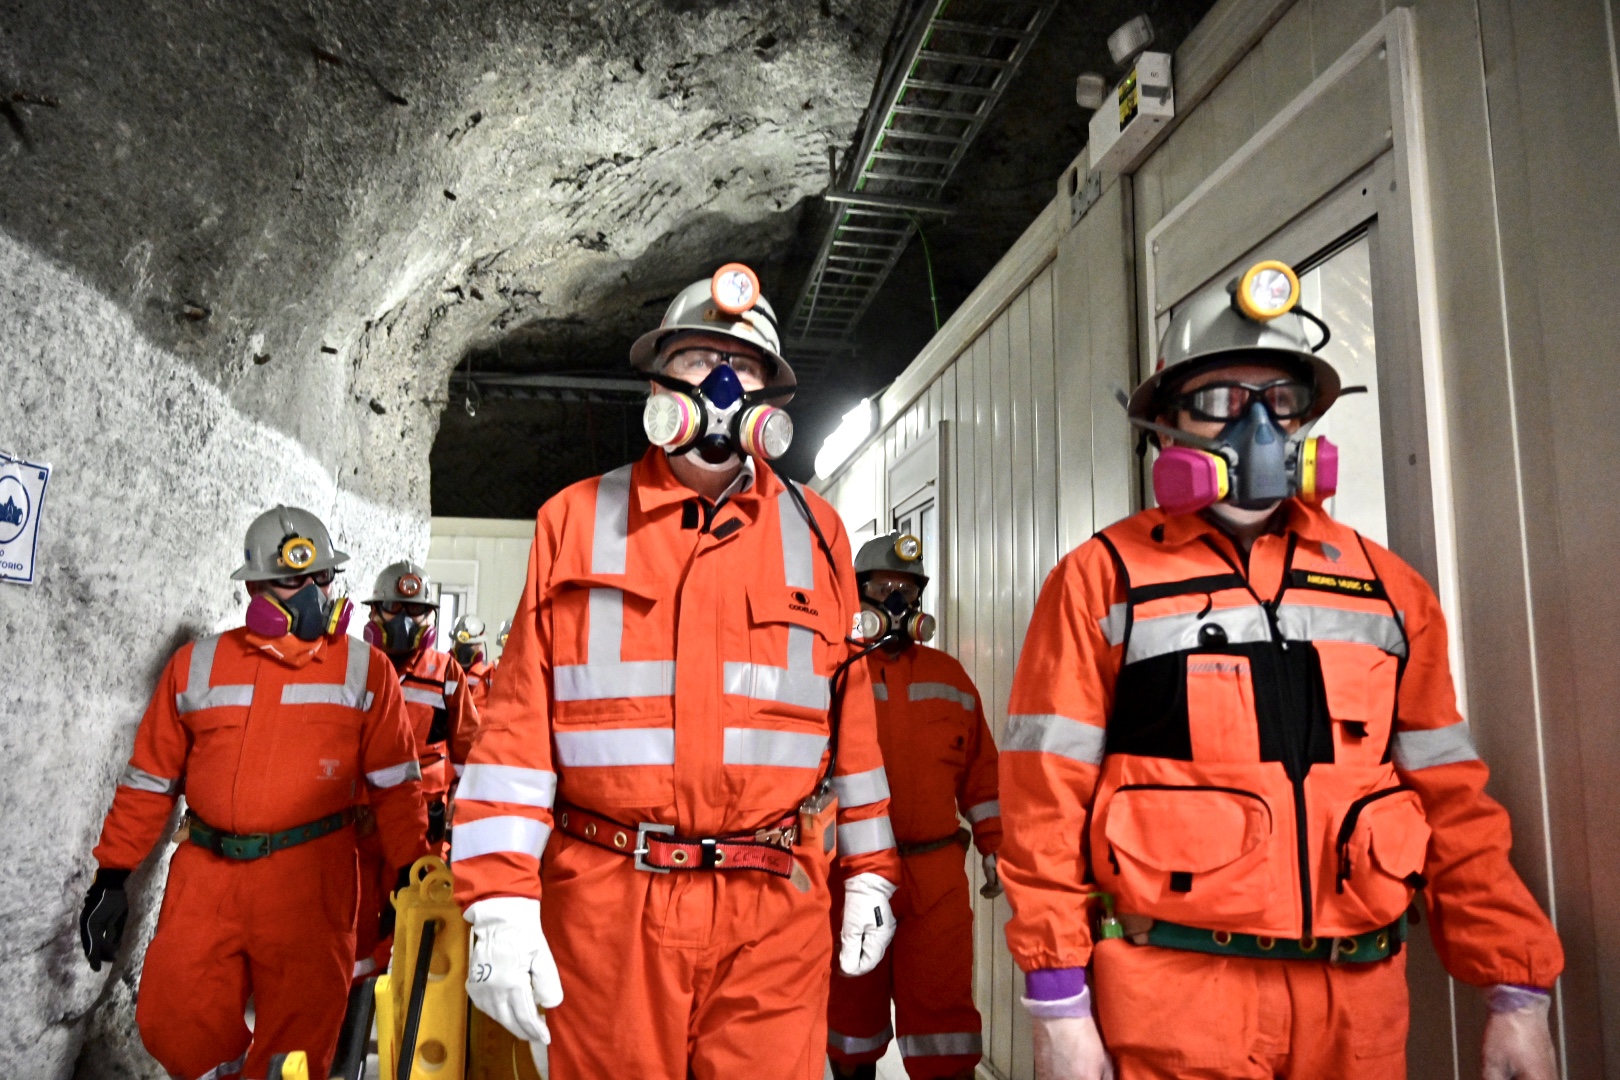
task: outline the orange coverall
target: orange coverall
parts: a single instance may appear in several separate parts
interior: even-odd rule
[[[181,647],[166,665],[136,736],[134,751],[105,822],[95,856],[103,868],[134,868],[162,836],[177,797],[183,792],[190,812],[212,828],[238,834],[273,833],[310,823],[352,807],[365,789],[387,857],[402,865],[424,854],[425,815],[416,756],[392,667],[384,655],[357,638],[322,639],[310,646],[289,637],[268,641],[240,628]],[[300,1049],[309,1055],[312,1075],[325,1076],[344,1014],[354,957],[356,900],[356,840],[351,826],[249,862],[228,859],[183,841],[172,860],[157,930],[147,951],[138,993],[137,1022],[146,1048],[172,1075],[184,1078],[266,1077],[271,1055]],[[243,1018],[251,994],[257,1022],[251,1033]]]
[[[497,666],[488,660],[487,653],[481,651],[477,660],[465,668],[467,686],[471,692],[474,708],[481,711],[487,704],[492,678]]]
[[[792,880],[757,870],[644,873],[629,856],[553,831],[553,798],[631,826],[653,822],[694,838],[750,834],[780,822],[817,788],[829,750],[829,674],[851,651],[844,638],[859,605],[848,541],[837,514],[814,493],[803,491],[832,550],[837,580],[806,519],[776,476],[764,468],[711,514],[674,476],[662,450],[653,447],[639,462],[567,488],[540,509],[526,584],[489,706],[457,794],[454,853],[458,900],[464,905],[496,896],[541,897],[544,930],[560,972],[566,1000],[549,1014],[551,1074],[559,1080],[602,1077],[819,1080],[825,1067],[825,1008],[832,949],[827,881],[834,829],[796,844]],[[900,878],[867,671],[851,666],[843,699],[835,776],[848,797],[836,808],[838,860],[845,871]]]
[[[960,664],[946,652],[915,643],[894,657],[882,648],[867,657],[877,711],[878,733],[890,789],[890,813],[903,862],[900,887],[893,901],[899,930],[877,969],[856,978],[833,972],[828,1014],[828,1049],[833,1060],[849,1065],[878,1061],[896,1029],[908,1076],[922,1080],[970,1074],[981,1055],[981,1021],[972,994],[973,927],[963,843],[957,843],[958,813],[971,824],[974,841],[982,855],[997,852],[1002,835],[997,798],[997,752],[975,687]],[[895,1029],[890,1028],[890,997],[894,1001]]]
[[[428,812],[430,848],[441,857],[448,856],[448,841],[434,832],[447,823],[449,794],[473,740],[479,722],[469,681],[452,655],[424,647],[412,654],[399,678],[404,706],[415,739],[422,776],[422,792]],[[400,867],[389,861],[375,832],[367,827],[359,830],[359,869],[361,886],[354,977],[358,980],[387,969],[391,953],[391,937],[379,938],[379,919],[397,883]]]
[[[1408,1018],[1403,954],[1370,963],[1344,963],[1346,939],[1395,925],[1424,879],[1431,933],[1446,969],[1463,983],[1550,986],[1563,966],[1559,939],[1509,863],[1510,831],[1506,812],[1483,792],[1488,777],[1454,701],[1443,618],[1435,594],[1411,566],[1308,504],[1289,500],[1284,529],[1257,538],[1247,559],[1206,519],[1149,509],[1110,527],[1060,561],[1043,588],[1016,672],[1001,760],[1006,835],[1000,870],[1015,913],[1006,930],[1013,957],[1025,971],[1094,965],[1094,999],[1102,1034],[1124,1080],[1170,1076],[1404,1078]],[[1094,950],[1085,893],[1093,888],[1114,894],[1130,933],[1149,919],[1210,931],[1210,952],[1102,940]],[[1218,956],[1225,934],[1257,934],[1259,950],[1288,939],[1341,961]]]

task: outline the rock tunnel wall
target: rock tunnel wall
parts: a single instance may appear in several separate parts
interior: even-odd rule
[[[242,412],[193,366],[143,337],[121,309],[70,273],[0,233],[0,372],[4,449],[55,467],[42,512],[37,585],[0,585],[0,750],[8,766],[0,797],[0,987],[0,1075],[35,1078],[86,1077],[162,1077],[132,1032],[133,991],[163,872],[161,864],[146,869],[120,964],[93,974],[78,950],[76,915],[94,867],[90,853],[156,676],[172,650],[197,635],[238,623],[246,595],[228,576],[239,562],[242,532],[256,512],[281,500],[321,514],[352,559],[344,578],[357,593],[383,565],[405,553],[424,557],[428,541],[427,500],[394,508],[353,492],[308,447]],[[424,458],[431,431],[423,431],[410,449]]]

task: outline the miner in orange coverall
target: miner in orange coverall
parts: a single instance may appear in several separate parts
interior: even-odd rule
[[[490,660],[485,639],[486,625],[482,619],[475,615],[466,615],[458,618],[452,632],[453,655],[466,674],[466,684],[471,693],[474,707],[480,710],[487,704],[490,682],[496,667]]]
[[[548,1041],[554,1080],[636,1077],[640,1080],[818,1080],[825,1070],[825,1011],[831,956],[828,875],[836,859],[849,896],[837,945],[843,970],[858,974],[875,967],[895,930],[891,898],[900,874],[867,672],[845,640],[859,607],[847,538],[837,514],[818,496],[781,480],[766,462],[784,451],[792,429],[777,404],[790,395],[793,374],[779,354],[776,322],[751,270],[733,263],[676,295],[659,329],[637,341],[631,359],[654,385],[644,416],[652,447],[639,461],[567,488],[540,509],[528,576],[489,707],[458,792],[453,856],[458,896],[473,927],[468,992],[475,1006],[526,1041]]]
[[[1564,964],[1560,940],[1509,862],[1509,817],[1484,791],[1488,774],[1454,701],[1442,610],[1430,585],[1402,559],[1329,517],[1320,503],[1337,488],[1338,450],[1310,429],[1340,393],[1339,375],[1315,354],[1327,327],[1298,307],[1298,277],[1272,261],[1181,305],[1166,332],[1159,368],[1130,398],[1129,417],[1161,441],[1152,476],[1157,506],[1108,527],[1063,559],[1046,580],[1022,649],[1001,754],[1002,875],[1014,912],[1006,939],[1025,976],[1040,1080],[1194,1077],[1395,1080],[1407,1074],[1406,910],[1422,887],[1433,942],[1452,977],[1483,989],[1491,1011],[1483,1038],[1486,1080],[1553,1080],[1557,1072],[1548,1024],[1549,991]]]
[[[448,808],[451,789],[468,752],[479,723],[467,677],[453,656],[434,649],[438,604],[425,569],[407,559],[387,566],[379,575],[369,600],[365,639],[387,654],[399,679],[405,710],[415,737],[428,823],[426,838],[434,855],[448,857]],[[409,867],[390,863],[373,829],[361,827],[359,844],[361,892],[354,977],[361,979],[387,969],[391,952],[392,892],[404,884],[403,874]]]
[[[828,1015],[828,1048],[836,1076],[869,1079],[896,1030],[907,1073],[918,1080],[971,1080],[981,1053],[981,1024],[973,999],[973,925],[963,856],[970,832],[958,826],[958,813],[970,823],[986,876],[983,896],[1001,895],[995,864],[1001,833],[997,785],[997,754],[975,687],[959,663],[948,654],[921,643],[933,637],[934,619],[921,611],[920,599],[927,582],[918,537],[894,533],[868,541],[856,556],[855,568],[864,608],[864,636],[883,643],[867,656],[890,792],[890,812],[903,865],[902,883],[893,904],[900,923],[894,942],[878,969],[857,978],[833,974]],[[894,1004],[894,1029],[890,1025],[890,1001]]]
[[[416,752],[393,671],[384,656],[346,632],[348,601],[329,597],[337,566],[345,560],[313,513],[278,506],[257,518],[247,530],[245,564],[233,574],[251,594],[245,627],[198,639],[175,652],[160,677],[94,853],[99,867],[81,918],[81,939],[93,968],[116,957],[127,911],[123,883],[163,835],[178,795],[188,802],[181,843],[172,860],[160,918],[142,969],[136,1016],[144,1045],[171,1075],[189,1080],[265,1079],[272,1054],[307,1052],[312,1075],[326,1077],[344,1012],[355,954],[357,795],[365,793],[388,859],[403,866],[425,853],[426,818]],[[257,1014],[252,1032],[243,1019],[251,995]]]

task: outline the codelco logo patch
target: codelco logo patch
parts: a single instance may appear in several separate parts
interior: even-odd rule
[[[339,779],[338,772],[342,764],[340,759],[319,759],[320,774],[319,779],[326,780]]]
[[[790,594],[789,609],[818,617],[819,611],[809,605],[809,597],[804,591],[795,591]]]

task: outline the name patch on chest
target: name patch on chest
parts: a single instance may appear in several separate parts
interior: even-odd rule
[[[1385,598],[1384,590],[1380,581],[1297,569],[1290,571],[1289,585],[1293,588],[1304,588],[1366,598],[1379,599]]]

